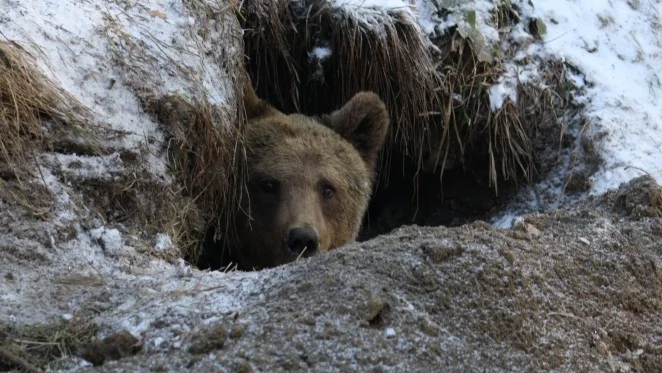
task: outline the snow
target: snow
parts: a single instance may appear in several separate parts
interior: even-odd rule
[[[314,57],[318,61],[323,61],[332,55],[332,51],[330,48],[326,47],[315,47],[309,55],[310,57]]]
[[[511,84],[507,81],[502,81],[497,84],[491,86],[489,89],[490,109],[494,112],[500,109],[507,98],[509,98],[513,103],[517,101],[516,85]]]
[[[396,0],[329,0],[329,5],[349,15],[360,22],[363,26],[375,30],[382,30],[386,21],[387,23],[388,14],[396,12],[402,15],[406,15],[413,25],[417,24],[416,14],[423,14],[419,11],[416,11],[416,6],[408,1]],[[430,26],[428,21],[427,26]]]
[[[662,27],[660,23],[662,9],[660,0],[619,2],[600,0],[585,2],[561,0],[553,2],[537,1],[533,8],[525,2],[520,2],[524,12],[544,20],[547,30],[543,43],[542,53],[563,59],[580,70],[584,75],[587,85],[587,101],[586,114],[592,121],[593,131],[607,134],[600,144],[600,154],[606,163],[593,178],[592,194],[600,194],[644,173],[649,174],[662,184]]]
[[[432,5],[425,0],[416,0],[412,10],[419,26],[424,34],[432,34],[439,23],[439,21],[433,14],[432,9]]]
[[[154,248],[156,251],[163,252],[168,250],[173,247],[173,243],[169,235],[162,233],[156,234]]]
[[[401,0],[332,0],[331,3],[337,6],[343,7],[366,8],[373,8],[392,9],[405,8],[409,5]]]
[[[493,226],[498,229],[510,229],[515,223],[519,217],[516,215],[509,212],[506,212],[506,213],[496,219],[492,222],[492,226]]]
[[[519,0],[511,2],[519,8],[519,16],[523,21],[509,33],[513,39],[526,42],[529,47],[518,52],[505,67],[505,71],[499,82],[489,89],[491,110],[498,110],[507,98],[516,102],[516,83],[534,81],[538,73],[534,66],[515,64],[532,56],[539,56],[547,60],[560,59],[579,69],[580,76],[569,72],[569,77],[575,85],[586,89],[586,95],[575,100],[586,104],[584,115],[590,119],[592,134],[607,134],[598,144],[598,149],[606,164],[592,177],[592,194],[600,194],[647,172],[662,183],[662,34],[660,1],[642,2],[614,2],[606,0],[586,2],[567,0],[552,2],[532,2]],[[434,15],[430,3],[423,0],[416,0],[413,12],[422,30],[427,33],[442,32],[454,26],[478,44],[478,49],[490,50],[500,39],[497,31],[489,20],[495,5],[494,1],[481,0],[461,2],[446,2],[448,12],[442,20]],[[541,42],[531,43],[532,37],[524,28],[528,19],[540,18],[547,28]],[[472,25],[467,23],[466,13],[473,10],[480,34],[474,33]],[[504,49],[510,46],[502,41]]]
[[[116,256],[125,255],[131,252],[128,247],[123,244],[122,234],[117,229],[113,228],[114,229],[108,229],[103,232],[100,237],[100,242],[101,240],[103,250],[110,255]]]
[[[8,20],[3,29],[4,36],[19,43],[38,56],[43,56],[38,61],[51,77],[83,104],[99,114],[116,129],[121,129],[131,134],[124,139],[127,146],[135,146],[140,142],[143,131],[150,127],[134,119],[140,111],[139,103],[126,87],[118,86],[114,89],[108,90],[109,82],[121,80],[117,69],[112,68],[108,60],[98,57],[108,54],[107,50],[108,46],[101,33],[104,23],[102,12],[96,11],[94,4],[86,2],[27,0],[18,3],[4,0],[3,14]],[[67,48],[63,48],[63,39],[57,36],[63,32],[70,33],[67,38],[70,42]]]

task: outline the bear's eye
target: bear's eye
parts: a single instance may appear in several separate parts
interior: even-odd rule
[[[322,186],[321,193],[323,197],[327,199],[332,197],[335,193],[336,191],[334,187],[328,183],[323,183]]]
[[[262,191],[269,194],[273,194],[277,192],[278,191],[280,187],[280,183],[276,180],[271,179],[267,179],[260,182],[260,187]]]

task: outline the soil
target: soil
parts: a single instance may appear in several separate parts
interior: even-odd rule
[[[0,246],[2,280],[20,289],[21,302],[5,303],[0,322],[29,326],[31,317],[15,317],[27,309],[46,320],[62,317],[62,312],[71,312],[79,319],[93,319],[99,328],[96,346],[109,346],[107,336],[133,334],[128,347],[107,348],[121,353],[108,353],[90,363],[74,356],[59,361],[57,367],[70,372],[185,371],[246,372],[324,371],[329,372],[463,371],[501,372],[528,371],[662,371],[662,203],[662,188],[645,176],[601,197],[592,197],[567,209],[529,215],[517,220],[512,230],[499,230],[481,221],[454,228],[407,226],[359,244],[348,245],[332,252],[261,272],[204,272],[134,254],[109,258],[113,270],[97,274],[93,280],[63,283],[65,264],[49,253],[32,256],[29,260],[5,246]]]

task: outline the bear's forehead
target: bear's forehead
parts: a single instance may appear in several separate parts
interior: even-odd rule
[[[335,179],[339,182],[359,183],[364,184],[369,178],[369,171],[357,150],[341,136],[334,131],[311,118],[299,115],[282,116],[254,123],[247,133],[250,172],[282,175],[286,178],[299,179],[313,179],[321,177]]]

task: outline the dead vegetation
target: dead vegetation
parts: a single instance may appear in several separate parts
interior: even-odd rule
[[[431,124],[423,115],[440,109],[435,90],[439,84],[434,62],[429,53],[428,46],[415,21],[407,12],[364,11],[372,12],[373,22],[368,25],[354,15],[335,10],[328,1],[306,1],[300,2],[251,0],[244,2],[240,15],[245,32],[244,39],[249,71],[259,96],[267,99],[285,113],[302,112],[311,115],[327,113],[338,108],[361,90],[375,91],[386,104],[393,124],[381,158],[381,175],[387,175],[390,168],[390,155],[395,149],[420,162]],[[328,48],[332,53],[322,61],[312,53],[315,48]]]
[[[182,3],[196,21],[187,31],[196,44],[191,50],[170,40],[160,40],[154,35],[149,40],[159,47],[154,51],[141,39],[121,28],[121,23],[110,14],[106,15],[107,30],[112,57],[121,68],[127,85],[133,90],[145,109],[161,127],[165,135],[164,150],[168,157],[170,174],[174,176],[177,187],[155,189],[143,188],[122,190],[122,194],[131,193],[139,202],[148,197],[140,210],[142,215],[152,216],[152,205],[156,207],[157,219],[150,219],[147,228],[154,227],[169,234],[185,259],[196,264],[201,256],[202,242],[209,231],[214,235],[214,239],[221,242],[228,241],[233,231],[232,219],[238,208],[243,183],[242,170],[243,148],[241,144],[241,129],[244,121],[241,90],[245,75],[242,60],[226,52],[237,39],[235,34],[241,31],[235,22],[233,2],[221,3],[195,0]],[[224,104],[216,103],[199,76],[190,76],[195,63],[188,64],[181,60],[181,55],[196,60],[198,54],[211,56],[211,60],[227,73],[227,80],[232,83]],[[183,78],[182,86],[177,93],[164,90],[164,77],[153,72],[163,71]],[[118,17],[128,17],[131,22],[146,27],[143,19],[124,13]]]
[[[86,110],[74,99],[41,73],[31,55],[14,41],[0,40],[0,198],[9,203],[22,206],[32,217],[42,218],[47,212],[52,198],[47,187],[35,181],[43,178],[37,157],[41,151],[51,148],[57,143],[61,148],[76,147],[90,153],[100,153],[100,149],[94,141],[94,132],[85,123]]]
[[[467,220],[450,221],[446,216],[466,216],[474,219],[488,213],[509,196],[517,185],[537,180],[558,163],[560,150],[575,145],[566,138],[564,122],[575,113],[567,110],[572,102],[571,85],[567,78],[564,64],[539,62],[546,86],[515,81],[516,101],[506,98],[498,109],[490,108],[490,88],[510,73],[504,61],[511,57],[499,52],[487,59],[472,39],[454,28],[426,40],[410,13],[397,9],[391,11],[362,9],[360,17],[323,1],[278,1],[249,0],[243,3],[240,18],[245,31],[244,40],[249,72],[259,94],[286,113],[297,111],[312,115],[333,111],[358,91],[371,90],[379,94],[389,108],[392,121],[391,131],[381,157],[380,178],[371,207],[372,216],[386,216],[382,208],[374,207],[382,201],[402,200],[402,206],[396,207],[390,223],[371,221],[373,226],[382,227],[367,236],[386,232],[396,226],[414,222],[425,225],[462,223]],[[527,21],[518,19],[517,10],[508,2],[496,8],[494,23],[505,36],[514,23]],[[427,200],[438,211],[429,211],[417,201]],[[314,48],[328,48],[330,54],[321,58]]]
[[[41,371],[47,368],[56,369],[60,360],[64,360],[78,355],[83,347],[93,338],[97,331],[96,325],[92,322],[75,317],[70,320],[46,325],[15,326],[5,325],[0,325],[0,370],[5,371],[6,369],[17,368],[32,373]]]
[[[99,366],[110,360],[116,360],[132,356],[140,352],[143,348],[143,342],[125,330],[123,330],[110,335],[100,340],[93,341],[87,345],[81,353],[81,357],[90,362],[95,366]]]
[[[387,12],[374,10],[375,23],[368,23],[323,1],[289,2],[271,2],[256,0],[245,2],[242,9],[243,23],[247,31],[245,37],[246,53],[249,57],[249,71],[257,86],[258,94],[267,98],[285,112],[302,111],[308,114],[318,114],[334,110],[359,90],[372,90],[379,94],[390,110],[393,128],[382,158],[383,178],[388,178],[389,167],[398,168],[389,162],[392,152],[399,152],[413,160],[418,170],[432,172],[453,168],[478,158],[488,167],[490,185],[496,190],[499,181],[520,178],[530,180],[535,176],[531,134],[537,124],[525,116],[520,105],[510,102],[494,112],[490,110],[488,89],[505,73],[500,62],[479,61],[470,41],[453,31],[433,39],[436,49],[424,38],[410,13],[396,10]],[[320,61],[312,52],[315,48],[330,48],[331,55]],[[545,100],[540,100],[537,114],[545,111]],[[529,90],[521,93],[544,94]]]
[[[185,257],[193,262],[198,262],[202,254],[202,244],[205,234],[210,230],[220,235],[214,239],[226,243],[234,231],[232,219],[237,210],[242,190],[243,176],[242,172],[243,150],[238,128],[234,139],[226,133],[217,130],[218,117],[214,115],[213,108],[208,104],[201,103],[191,104],[177,96],[167,96],[149,103],[149,109],[165,126],[170,137],[168,152],[171,167],[183,184],[181,195],[192,202],[191,208],[180,212],[178,222],[182,225],[175,230],[181,235],[175,236]]]

